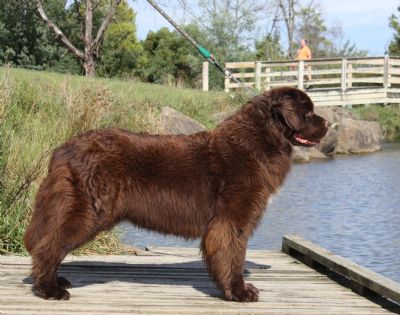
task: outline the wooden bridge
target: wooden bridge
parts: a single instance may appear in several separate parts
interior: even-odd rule
[[[221,291],[215,288],[200,257],[198,249],[176,248],[151,248],[146,251],[139,251],[136,256],[68,256],[61,265],[59,274],[68,278],[72,284],[70,301],[55,301],[39,299],[31,294],[32,280],[30,276],[30,257],[0,256],[0,315],[69,314],[101,315],[118,314],[302,314],[381,314],[400,313],[400,284],[390,280],[327,251],[297,236],[285,236],[282,251],[255,251],[251,250],[247,251],[245,278],[260,289],[260,301],[255,303],[245,303],[227,302],[221,299]]]
[[[317,106],[341,106],[363,104],[400,104],[400,58],[384,56],[382,57],[333,59],[317,59],[306,61],[264,62],[263,61],[226,63],[225,67],[233,72],[233,76],[243,82],[242,86],[230,79],[225,79],[225,91],[227,92],[238,89],[244,86],[256,88],[258,90],[268,90],[277,86],[294,86],[300,89],[305,89]]]

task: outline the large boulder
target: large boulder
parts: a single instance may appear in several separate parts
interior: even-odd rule
[[[327,155],[333,155],[336,153],[348,154],[353,153],[366,153],[378,151],[381,148],[382,134],[379,124],[377,122],[369,121],[356,120],[351,112],[339,107],[328,108],[315,108],[316,113],[329,120],[334,128],[329,128],[327,135],[322,139],[321,144],[316,147],[318,150]]]
[[[161,111],[160,124],[160,131],[165,134],[190,134],[206,130],[205,127],[193,119],[169,107],[163,107]]]
[[[347,154],[352,153],[368,153],[377,151],[381,149],[382,133],[379,124],[376,122],[358,120],[354,120],[349,118],[344,118],[346,119],[342,119],[338,126],[338,144],[336,149],[337,153],[343,153]]]

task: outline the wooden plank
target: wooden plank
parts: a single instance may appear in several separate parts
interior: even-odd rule
[[[251,62],[231,62],[225,63],[225,68],[231,69],[242,68],[254,68],[256,63],[253,61]]]
[[[350,63],[354,65],[382,65],[383,67],[384,62],[384,58],[382,57],[378,59],[353,59],[349,58],[348,61]]]
[[[359,265],[349,260],[334,254],[329,251],[310,242],[298,236],[287,236],[289,235],[283,237],[283,251],[289,253],[293,250],[313,260],[335,272],[353,281],[370,290],[399,304],[400,304],[400,284]]]

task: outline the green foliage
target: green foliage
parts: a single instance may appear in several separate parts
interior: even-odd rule
[[[7,63],[18,66],[32,68],[42,69],[56,63],[60,54],[60,50],[52,43],[53,39],[51,39],[45,27],[40,23],[35,13],[35,9],[34,2],[25,0],[24,1],[2,0],[2,8],[0,12],[0,63]]]
[[[117,9],[115,17],[115,23],[111,24],[107,30],[104,39],[102,50],[98,64],[97,73],[99,76],[110,77],[128,77],[137,74],[142,67],[146,64],[146,57],[142,46],[136,37],[135,12],[123,1]]]
[[[279,39],[279,35],[276,31],[273,35],[269,34],[265,36],[260,40],[256,40],[255,44],[256,52],[256,59],[264,61],[275,61],[284,59],[284,53],[281,45]]]
[[[197,86],[200,79],[201,69],[201,57],[194,47],[189,42],[176,32],[170,32],[167,28],[163,28],[156,32],[149,32],[146,38],[143,42],[143,46],[146,53],[148,62],[144,71],[144,76],[146,80],[150,82],[167,84],[173,86],[184,86],[187,84],[190,86]]]
[[[389,18],[389,25],[394,31],[393,38],[389,45],[388,50],[389,55],[398,56],[400,55],[400,25],[399,16],[395,14],[392,14]],[[399,15],[400,11],[400,5],[397,9]]]

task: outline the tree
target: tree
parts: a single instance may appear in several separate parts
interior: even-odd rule
[[[393,14],[389,17],[389,26],[396,32],[393,34],[393,38],[388,47],[388,53],[391,55],[400,55],[400,23],[399,18],[397,15]],[[398,13],[400,13],[400,5],[397,9]]]
[[[320,58],[327,57],[332,50],[333,52],[333,44],[329,38],[329,32],[327,27],[321,15],[321,11],[319,6],[310,6],[301,8],[297,14],[297,26],[295,32],[295,36],[297,43],[303,38],[307,39],[308,43],[313,55],[313,58]]]
[[[84,49],[83,51],[75,46],[59,27],[51,20],[48,17],[43,5],[42,0],[35,0],[36,6],[41,18],[45,21],[47,26],[53,31],[56,36],[72,54],[82,61],[85,73],[88,76],[95,76],[96,62],[100,54],[100,49],[104,35],[110,22],[111,22],[117,7],[121,2],[123,0],[113,0],[108,7],[100,25],[97,30],[96,37],[93,36],[93,17],[95,9],[102,9],[101,0],[88,0],[84,1],[74,0],[74,4],[78,12],[80,12],[81,8],[85,7],[85,19],[84,23],[85,29],[84,36],[80,39],[83,43]],[[63,5],[68,5],[65,1]]]
[[[322,11],[319,4],[310,2],[308,7],[302,7],[297,15],[296,40],[299,42],[301,38],[306,38],[314,58],[352,57],[360,57],[364,56],[368,53],[362,50],[358,50],[355,44],[349,40],[345,40],[342,28],[339,23],[338,25],[328,27],[325,22],[322,16]]]
[[[255,44],[256,52],[256,59],[258,60],[273,61],[280,60],[284,58],[284,53],[280,44],[279,32],[275,31],[274,34],[270,34],[266,35],[262,38],[260,40],[256,40]]]
[[[148,62],[145,68],[145,79],[150,82],[157,83],[171,84],[178,87],[186,82],[191,86],[195,85],[201,70],[200,63],[201,58],[193,46],[178,33],[169,31],[166,27],[154,32],[149,32],[146,38],[143,42],[143,46],[146,53]],[[188,25],[185,29],[191,28],[191,34],[195,34],[196,27],[192,25]]]
[[[287,55],[289,59],[294,59],[294,38],[295,26],[296,12],[296,8],[298,4],[298,0],[275,0],[278,6],[281,18],[282,18],[284,23],[284,27],[286,31],[287,39],[288,42]]]
[[[136,14],[125,1],[117,8],[114,20],[116,21],[110,25],[107,30],[104,37],[104,41],[101,54],[98,63],[97,72],[99,76],[111,77],[116,76],[122,77],[131,76],[138,73],[147,61],[143,47],[136,37],[136,33],[135,20]]]

